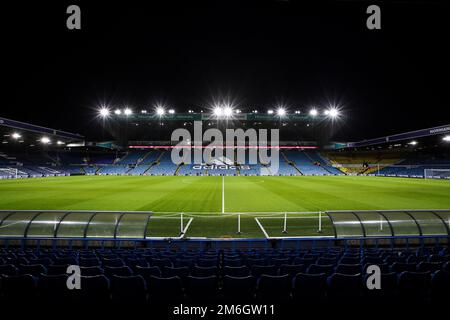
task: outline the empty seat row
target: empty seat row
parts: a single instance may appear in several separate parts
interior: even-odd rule
[[[406,272],[381,274],[381,290],[369,290],[365,283],[369,280],[359,274],[349,275],[334,273],[329,276],[325,274],[309,274],[299,273],[292,277],[285,275],[277,276],[263,275],[257,279],[252,276],[239,277],[225,276],[222,280],[215,276],[203,277],[187,276],[184,280],[177,276],[171,277],[160,277],[152,275],[146,279],[140,275],[127,276],[109,275],[81,276],[81,290],[69,290],[67,286],[68,275],[24,275],[0,276],[0,299],[6,300],[19,299],[41,299],[58,302],[77,300],[88,302],[99,302],[118,301],[139,303],[163,301],[194,300],[208,301],[217,300],[251,300],[256,299],[268,301],[289,301],[293,300],[303,303],[322,301],[341,302],[346,299],[351,299],[355,303],[364,298],[370,298],[374,301],[389,302],[403,300],[410,303],[416,301],[442,303],[448,296],[450,285],[450,272],[438,271],[433,274],[426,272]]]

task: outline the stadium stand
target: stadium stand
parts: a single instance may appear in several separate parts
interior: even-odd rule
[[[157,303],[164,300],[177,301],[211,301],[230,300],[291,302],[306,305],[310,303],[341,303],[350,299],[355,303],[367,301],[391,305],[395,303],[412,301],[426,305],[434,304],[438,305],[445,301],[450,287],[450,253],[447,247],[427,247],[404,249],[351,248],[335,247],[300,249],[278,249],[244,248],[206,249],[136,248],[132,249],[120,248],[10,248],[0,248],[0,278],[2,283],[0,300],[6,302],[19,297],[24,302],[51,297],[80,301],[112,302]],[[366,267],[374,262],[383,265],[381,290],[368,290],[364,284],[367,278]],[[82,265],[81,285],[85,290],[66,290],[65,285],[68,275],[64,272],[69,264]],[[409,267],[399,269],[399,261],[404,261]]]
[[[144,175],[149,170],[151,166],[149,165],[144,165],[140,164],[133,167],[127,171],[127,174],[132,175]]]
[[[416,177],[420,178],[424,176],[425,169],[445,169],[450,170],[450,155],[444,154],[439,156],[433,155],[412,155],[406,159],[394,165],[382,168],[377,174],[387,176],[410,177]],[[441,176],[443,177],[450,178],[450,172]]]
[[[280,154],[279,169],[277,173],[272,173],[269,166],[261,163],[242,166],[236,164],[236,168],[199,168],[193,164],[177,166],[171,162],[170,150],[159,149],[152,149],[151,151],[139,150],[132,150],[124,154],[119,154],[110,151],[96,152],[65,151],[56,153],[16,154],[9,152],[0,153],[0,178],[15,178],[17,169],[17,177],[40,177],[76,174],[133,175],[246,175],[280,175],[284,176],[307,175],[326,175],[357,174],[423,178],[425,169],[443,169],[450,170],[450,154],[422,154],[399,152],[392,152],[388,150],[376,151],[345,151],[320,153],[316,151],[284,150]],[[450,178],[450,173],[439,174],[439,178]],[[224,165],[224,162],[215,161],[206,165],[211,165],[215,164]]]
[[[126,173],[129,169],[128,166],[124,165],[107,165],[103,166],[100,166],[98,171],[96,172],[100,175],[122,175]]]
[[[316,152],[308,152],[293,150],[283,151],[285,159],[293,164],[302,174],[307,175],[331,175],[342,174],[341,171],[333,167],[321,156]]]
[[[138,164],[142,162],[146,156],[148,152],[143,150],[132,150],[128,152],[127,152],[124,157],[115,162],[115,164],[120,165],[133,165]]]
[[[164,151],[163,150],[155,161],[156,163],[152,166],[148,172],[149,174],[154,175],[174,175],[176,171],[178,166],[173,163],[171,159],[171,154],[169,151],[165,150]]]
[[[383,168],[400,162],[405,156],[405,154],[400,152],[392,152],[384,150],[383,152],[365,151],[351,151],[329,152],[323,154],[329,159],[330,163],[336,167],[339,167],[344,172],[348,174],[368,174],[373,173]]]

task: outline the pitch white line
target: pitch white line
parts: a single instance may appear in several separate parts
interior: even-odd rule
[[[183,236],[185,235],[189,227],[193,220],[193,218],[190,218],[190,219],[185,227],[183,231]]]
[[[258,218],[255,217],[255,220],[264,234],[267,239],[269,239],[270,238],[266,231],[258,219]]]
[[[224,180],[224,176],[222,176],[222,213],[225,213],[225,189]]]

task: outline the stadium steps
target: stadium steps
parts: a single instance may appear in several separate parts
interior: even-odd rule
[[[179,175],[179,172],[184,165],[184,163],[182,163],[178,165],[176,170],[175,171],[174,175],[177,175],[175,176]]]
[[[150,164],[152,165],[149,165],[147,169],[141,174],[144,175],[152,168],[154,164]]]
[[[301,173],[301,170],[297,167],[295,163],[290,162],[289,164],[296,170],[301,174],[299,175],[304,175],[302,171]]]
[[[153,153],[154,152],[150,151],[148,152],[140,159],[139,160],[137,163],[138,165],[146,160],[149,156],[153,154]]]
[[[281,152],[282,155],[287,164],[291,165],[300,175],[304,175],[296,165],[294,162],[288,159],[284,152]]]
[[[135,167],[129,167],[127,171],[124,173],[126,174],[130,173]]]
[[[154,163],[155,163],[159,164],[161,159],[165,153],[167,151],[162,151],[159,155],[155,160]]]
[[[309,153],[307,152],[303,152],[308,159],[309,159],[312,164],[316,165],[316,163],[320,163],[320,167],[326,171],[327,172],[331,174],[333,173],[327,168],[326,167],[325,163],[323,163],[320,161],[321,157],[318,158],[320,159],[313,159]]]
[[[131,152],[126,152],[124,156],[120,158],[116,158],[113,162],[113,164],[118,164],[124,160],[130,153]]]

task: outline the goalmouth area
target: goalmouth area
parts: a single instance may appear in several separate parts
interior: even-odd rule
[[[82,236],[125,238],[129,236],[142,239],[179,238],[260,238],[362,236],[388,236],[393,235],[398,223],[402,224],[402,235],[449,233],[450,181],[445,180],[355,176],[298,176],[292,177],[244,176],[194,176],[75,176],[9,180],[0,181],[0,211],[0,237],[21,237],[25,231],[30,236],[52,237],[57,235],[57,228],[79,228],[71,236]],[[17,212],[20,210],[35,210],[32,212]],[[385,214],[379,210],[389,210]]]

